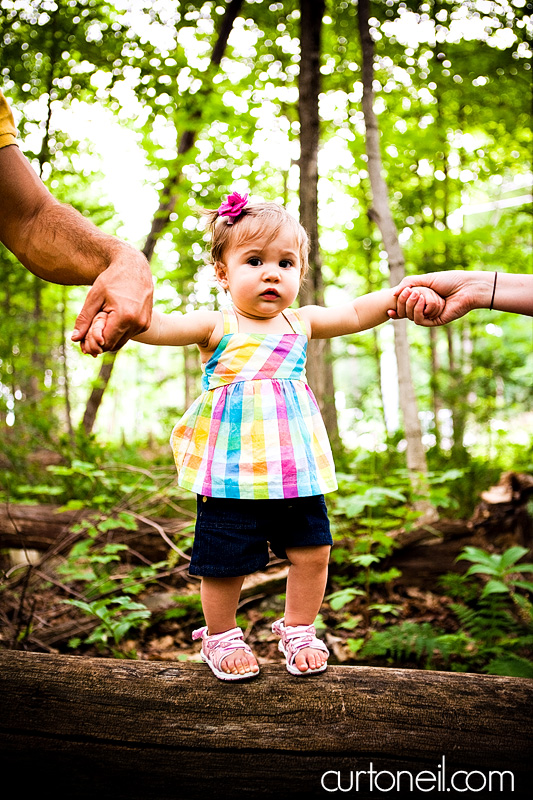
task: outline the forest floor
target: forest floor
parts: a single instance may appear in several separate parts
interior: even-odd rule
[[[533,521],[528,499],[533,492],[533,475],[504,473],[498,485],[485,492],[469,521],[444,519],[412,529],[384,530],[375,517],[372,521],[375,541],[368,532],[369,520],[353,519],[341,513],[333,513],[334,542],[325,599],[316,622],[317,632],[331,650],[330,664],[484,672],[533,678],[533,607],[529,598],[533,588],[529,575],[533,570]],[[77,518],[75,525],[55,521],[54,506],[10,506],[4,514],[4,534],[8,536],[10,523],[22,541],[21,525],[29,539],[37,528],[50,550],[33,553],[34,562],[14,564],[13,543],[0,550],[0,568],[5,575],[0,588],[0,648],[96,657],[176,661],[199,661],[200,643],[192,641],[192,632],[203,625],[199,578],[188,576],[194,512],[171,501],[181,518],[168,523],[179,527],[167,535],[155,515],[150,524],[147,513],[131,515],[151,530],[151,536],[128,523],[128,514],[100,514]],[[281,662],[277,637],[271,631],[272,622],[283,616],[288,562],[273,557],[266,570],[245,578],[236,620],[261,664]],[[456,560],[461,552],[468,560]]]
[[[169,661],[199,661],[200,643],[191,641],[192,630],[204,624],[199,599],[199,580],[181,571],[175,577],[159,585],[150,586],[134,599],[148,607],[152,613],[149,623],[130,630],[119,643],[107,642],[83,643],[98,621],[89,618],[76,608],[64,604],[65,595],[57,585],[38,579],[23,597],[20,591],[5,592],[3,596],[4,619],[11,622],[0,630],[0,648],[11,648],[94,657],[99,656]],[[337,588],[333,574],[317,623],[317,634],[326,641],[331,653],[329,663],[378,666],[399,665],[389,658],[376,656],[364,658],[353,653],[349,643],[367,639],[371,633],[400,622],[429,623],[445,633],[454,633],[458,628],[457,620],[449,607],[453,600],[442,592],[403,585],[399,580],[371,587],[367,596],[354,598],[341,609],[333,608],[327,597]],[[285,597],[282,591],[288,564],[274,559],[266,570],[245,584],[237,619],[260,664],[280,662],[282,658],[277,649],[278,639],[271,631],[272,622],[283,616]],[[413,659],[401,663],[402,667],[417,668],[425,665]],[[437,660],[435,668],[447,668]]]

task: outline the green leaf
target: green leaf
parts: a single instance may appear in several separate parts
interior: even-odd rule
[[[501,581],[495,580],[490,580],[485,586],[481,594],[482,597],[485,597],[491,594],[500,593],[509,593],[509,588],[506,584]]]
[[[397,616],[399,614],[402,607],[400,605],[388,603],[377,603],[368,606],[368,610],[374,610],[378,611],[383,614],[392,614]]]
[[[110,530],[122,528],[124,527],[123,523],[119,520],[109,517],[99,522],[98,522],[97,526],[101,532],[105,532]]]
[[[93,609],[92,605],[82,601],[76,600],[64,600],[63,603],[75,606],[89,615],[93,615]]]
[[[493,554],[490,554],[479,548],[468,546],[466,546],[456,560],[469,560],[490,566],[494,566],[494,559]]]
[[[508,570],[514,573],[519,572],[517,573],[528,572],[533,572],[533,564],[521,564],[513,566],[512,570]]]
[[[352,638],[348,638],[346,643],[351,653],[354,655],[363,647],[365,641],[364,638]]]
[[[120,520],[122,527],[128,530],[137,530],[138,526],[137,520],[130,514],[126,512],[120,512],[118,515],[118,519]]]
[[[381,560],[378,557],[372,554],[361,554],[359,555],[354,555],[350,557],[350,563],[361,566],[366,567],[373,563],[377,563]]]
[[[25,494],[39,495],[56,496],[63,494],[65,490],[61,487],[42,484],[33,486],[25,485],[17,487],[18,493]]]
[[[529,592],[533,592],[533,582],[527,581],[514,581],[513,584],[516,587],[524,589]]]
[[[469,567],[465,574],[467,576],[480,573],[490,575],[501,575],[501,570],[494,567],[495,566],[490,565],[474,564],[473,566]]]
[[[520,546],[511,547],[504,552],[501,557],[501,563],[503,567],[508,567],[513,564],[514,564],[521,558],[528,553],[528,549]]]
[[[533,663],[529,660],[512,654],[508,656],[500,656],[493,659],[483,668],[483,672],[496,675],[533,679]]]
[[[359,589],[350,587],[350,588],[343,589],[333,593],[326,598],[329,602],[333,610],[339,610],[352,601],[357,596],[365,595],[365,591]]]
[[[61,506],[58,510],[58,512],[62,512],[72,510],[79,510],[83,509],[86,505],[86,501],[82,500],[72,499],[65,504]]]

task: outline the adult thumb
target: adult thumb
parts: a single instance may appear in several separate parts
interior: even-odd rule
[[[95,316],[101,309],[105,299],[103,294],[97,287],[93,286],[89,291],[81,310],[78,315],[75,322],[75,326],[71,336],[72,341],[78,341],[84,338],[90,327]]]

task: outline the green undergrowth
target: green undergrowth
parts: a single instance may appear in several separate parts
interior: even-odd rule
[[[327,497],[335,543],[330,571],[330,591],[325,600],[322,622],[331,615],[349,663],[399,665],[533,677],[533,640],[530,565],[523,563],[526,549],[513,547],[500,554],[467,547],[460,558],[471,563],[465,575],[450,573],[439,580],[439,591],[446,596],[447,624],[406,617],[404,605],[393,587],[402,585],[401,573],[391,562],[399,530],[408,531],[420,520],[419,501],[429,501],[444,517],[468,517],[480,492],[497,481],[504,465],[468,458],[458,469],[443,456],[429,453],[430,470],[424,495],[417,494],[398,451],[344,456],[338,492]],[[195,498],[179,489],[168,453],[162,447],[106,448],[92,438],[80,440],[74,453],[65,446],[57,464],[29,463],[17,470],[8,470],[2,480],[3,498],[11,503],[50,503],[80,514],[80,519],[71,527],[72,545],[56,558],[42,580],[23,567],[12,568],[0,588],[0,599],[9,597],[12,610],[4,615],[7,629],[0,645],[38,649],[39,627],[37,620],[39,597],[47,590],[57,598],[56,615],[69,611],[88,623],[63,644],[71,651],[83,653],[92,648],[104,655],[135,657],[124,644],[135,638],[139,646],[160,626],[185,626],[187,638],[192,627],[203,624],[199,595],[174,577],[186,564],[192,545]],[[139,557],[123,532],[135,534],[142,520],[166,517],[183,520],[178,534],[173,535],[165,558],[153,563]],[[150,593],[176,588],[171,607],[154,615],[148,600]],[[525,471],[531,451],[524,449],[516,463]],[[238,619],[244,629],[251,624],[244,608]],[[270,611],[267,602],[261,612],[266,621]],[[118,530],[123,531],[120,542],[113,537]]]

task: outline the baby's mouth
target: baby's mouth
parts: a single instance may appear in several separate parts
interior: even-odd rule
[[[269,289],[261,293],[261,297],[264,297],[268,299],[271,299],[279,297],[279,293],[274,289]]]

